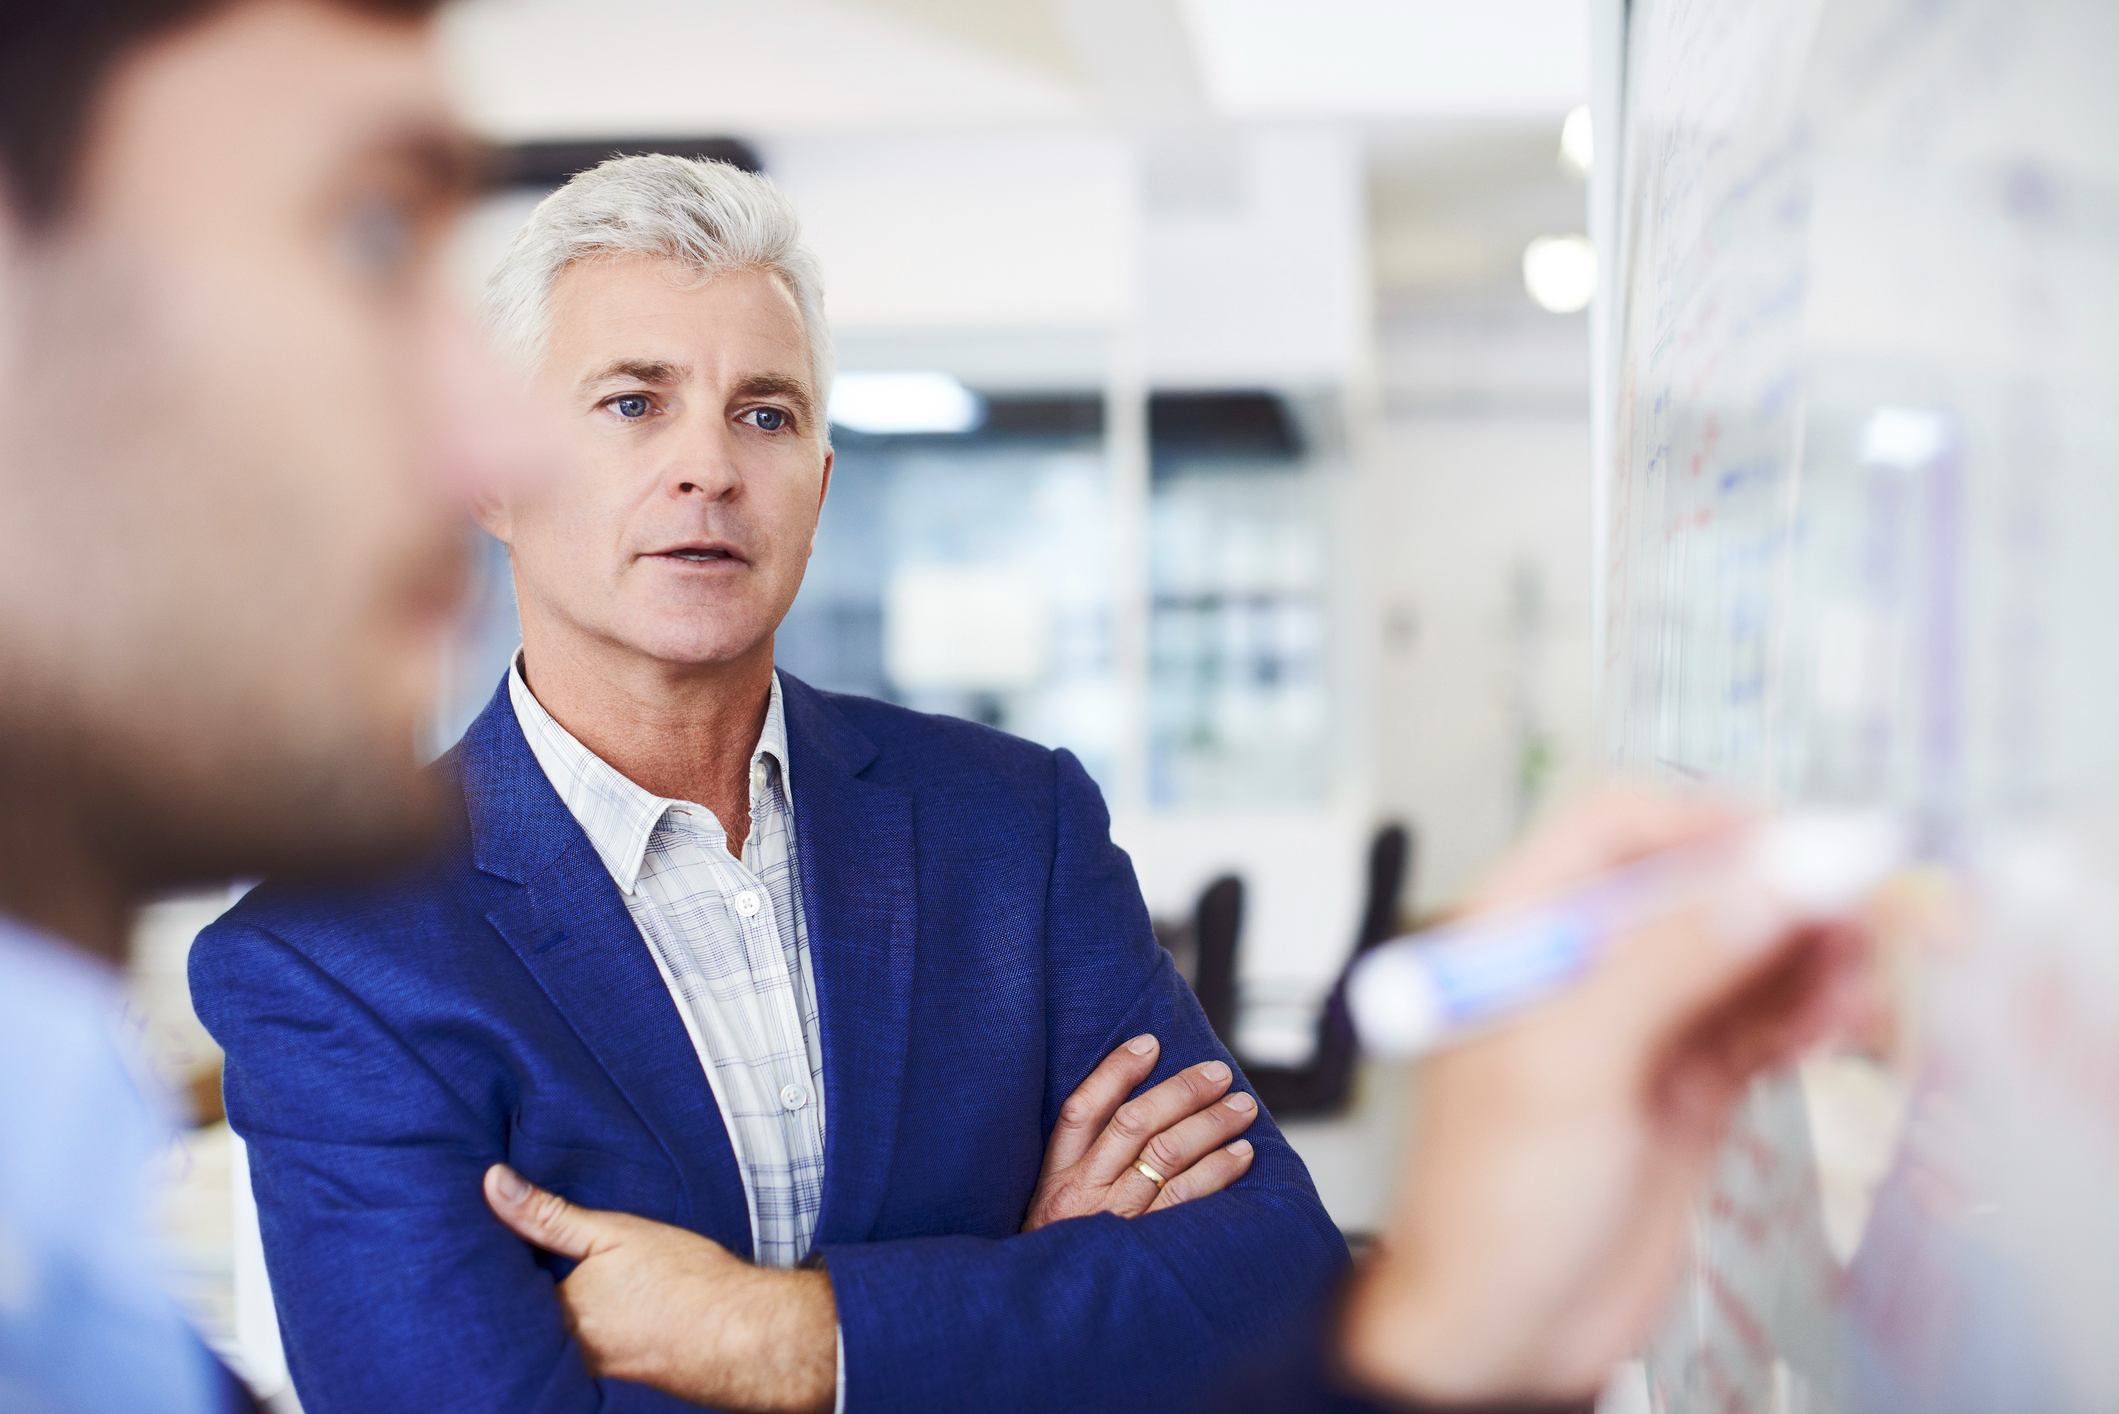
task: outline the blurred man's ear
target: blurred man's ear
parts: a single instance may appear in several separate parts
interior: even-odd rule
[[[511,533],[511,518],[507,504],[499,494],[490,490],[481,490],[472,497],[470,509],[477,524],[501,543],[512,546]]]

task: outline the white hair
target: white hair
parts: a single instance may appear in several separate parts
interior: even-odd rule
[[[767,178],[719,161],[662,155],[615,157],[579,173],[538,204],[489,278],[484,301],[485,320],[505,353],[527,372],[543,358],[550,328],[550,294],[560,275],[575,262],[610,255],[642,254],[664,256],[694,268],[706,278],[728,271],[757,271],[777,277],[793,296],[804,326],[818,408],[827,407],[833,366],[831,338],[824,319],[821,268],[800,237],[799,221],[790,202]]]

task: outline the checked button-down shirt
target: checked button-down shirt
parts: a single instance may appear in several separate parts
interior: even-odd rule
[[[750,829],[740,861],[729,853],[723,825],[706,806],[653,796],[584,747],[545,710],[528,687],[519,653],[508,682],[513,709],[537,761],[607,867],[676,1002],[730,1136],[748,1200],[756,1261],[764,1265],[795,1267],[811,1248],[822,1200],[825,1124],[819,1015],[802,906],[781,686],[775,673],[765,722],[750,762]]]

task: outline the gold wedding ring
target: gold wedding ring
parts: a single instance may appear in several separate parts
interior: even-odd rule
[[[1137,1160],[1132,1164],[1133,1168],[1153,1183],[1159,1191],[1168,1180],[1144,1160]]]

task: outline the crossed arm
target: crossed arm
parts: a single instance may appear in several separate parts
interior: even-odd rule
[[[582,1261],[559,1290],[590,1366],[734,1408],[800,1410],[830,1407],[823,1359],[755,1381],[778,1357],[751,1358],[762,1347],[830,1352],[832,1317],[843,1342],[848,1409],[1023,1408],[1183,1408],[1226,1379],[1247,1354],[1312,1313],[1346,1264],[1346,1251],[1293,1152],[1247,1093],[1210,1103],[1235,1082],[1234,1066],[1153,938],[1129,861],[1111,842],[1101,800],[1073,757],[1059,752],[1055,774],[1058,843],[1047,906],[1047,1035],[1052,1059],[1049,1150],[1024,1233],[1009,1238],[937,1236],[825,1248],[824,1272],[756,1273],[690,1232],[582,1210],[532,1191],[488,1187],[495,1209],[529,1240]],[[735,1349],[703,1349],[690,1333],[709,1323],[726,1328],[735,1307],[780,1316]],[[1171,1077],[1136,1100],[1118,1102],[1153,1075]],[[1160,1038],[1160,1049],[1129,1052],[1127,1036]],[[1236,1121],[1253,1126],[1240,1149],[1228,1147]],[[1101,1055],[1102,1066],[1070,1096],[1075,1077]],[[1169,1182],[1162,1189],[1133,1165],[1142,1160]]]
[[[1059,758],[1059,848],[1047,910],[1053,1129],[1025,1230],[1012,1238],[936,1236],[826,1248],[823,1272],[761,1272],[681,1228],[576,1207],[495,1170],[484,1189],[497,1214],[529,1241],[582,1262],[558,1291],[588,1367],[736,1410],[830,1410],[834,1325],[845,1356],[845,1409],[1188,1408],[1229,1380],[1250,1354],[1310,1320],[1346,1263],[1346,1250],[1295,1155],[1248,1094],[1233,1092],[1234,1066],[1151,935],[1132,867],[1111,843],[1097,790],[1064,753]],[[1102,1065],[1070,1095],[1072,1056],[1094,1056],[1108,1046]],[[1171,1076],[1132,1101],[1124,1098],[1155,1072]],[[736,1332],[733,1342],[698,1340],[707,1328]],[[1134,968],[1112,967],[1112,950],[1130,950]],[[1162,1041],[1140,1052],[1118,1039]],[[1179,1069],[1179,1056],[1211,1056]],[[1162,1175],[1161,1190],[1136,1161]]]
[[[838,1385],[838,1316],[826,1272],[759,1269],[697,1233],[625,1214],[580,1208],[496,1164],[485,1174],[485,1197],[497,1216],[524,1239],[579,1264],[557,1290],[566,1319],[591,1369],[602,1376],[648,1384],[715,1408],[808,1414],[833,1408]],[[1160,1048],[1156,1037],[1144,1034],[1113,1051],[1063,1105],[1023,1227],[1027,1233],[1063,1220],[1105,1213],[1130,1219],[1226,1189],[1249,1168],[1255,1149],[1237,1135],[1258,1116],[1255,1099],[1230,1087],[1233,1072],[1219,1061],[1188,1067],[1135,1098],[1126,1097],[1148,1077]]]

